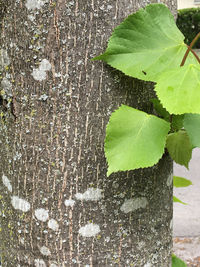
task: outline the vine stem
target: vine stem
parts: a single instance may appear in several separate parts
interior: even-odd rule
[[[188,48],[184,56],[180,66],[184,66],[186,60],[190,51],[192,52],[200,64],[200,60],[198,56],[192,49],[192,48],[196,42],[200,37],[200,32],[199,32],[188,47]]]

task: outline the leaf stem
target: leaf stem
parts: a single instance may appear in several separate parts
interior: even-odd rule
[[[200,59],[194,50],[191,50],[191,51],[196,58],[200,65]],[[189,47],[189,46],[188,45],[188,47]]]
[[[186,60],[190,51],[194,54],[199,63],[200,63],[200,60],[198,56],[192,49],[192,48],[196,42],[200,37],[200,32],[199,32],[188,47],[188,48],[184,56],[180,66],[184,66]]]

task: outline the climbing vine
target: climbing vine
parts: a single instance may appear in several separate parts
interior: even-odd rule
[[[150,100],[154,107],[155,112],[157,116],[146,113],[129,106],[123,105],[112,113],[106,130],[105,147],[105,154],[108,164],[108,176],[114,172],[131,170],[153,166],[159,161],[166,149],[167,149],[172,159],[178,164],[183,165],[187,168],[192,155],[192,149],[200,146],[200,60],[198,55],[191,49],[200,36],[200,32],[188,47],[184,42],[184,36],[176,26],[173,15],[165,5],[161,4],[151,4],[126,18],[114,31],[108,43],[106,51],[101,55],[94,58],[93,60],[102,60],[106,62],[111,66],[121,71],[126,75],[146,81],[150,81],[155,83],[154,89],[158,98]],[[180,187],[191,185],[190,181],[184,178],[178,177],[174,177],[174,186]],[[173,254],[172,258],[173,266],[187,266]],[[184,203],[174,196],[174,201]]]

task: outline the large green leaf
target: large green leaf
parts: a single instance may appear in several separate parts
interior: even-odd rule
[[[173,176],[173,185],[176,187],[186,187],[193,184],[192,183],[190,180],[189,180],[185,178],[177,176]]]
[[[166,136],[170,129],[170,124],[164,120],[157,117],[124,105],[123,105],[111,115],[110,120],[107,126],[106,132],[105,147],[105,153],[108,164],[108,175],[114,172],[121,171],[131,170],[139,168],[150,167],[157,163],[163,154],[166,140]]]
[[[187,264],[182,260],[176,256],[177,255],[172,254],[172,267],[187,267]]]
[[[166,146],[170,155],[175,162],[181,165],[183,165],[187,168],[188,168],[188,164],[191,158],[192,154],[192,144],[191,146],[190,140],[186,132],[182,130],[179,131],[174,133],[169,134],[167,138]]]
[[[198,65],[191,64],[181,67],[174,68],[161,74],[156,84],[155,89],[156,93],[162,104],[169,112],[174,114],[195,113],[200,113],[200,66]]]
[[[183,202],[179,199],[177,197],[173,196],[173,202],[177,202],[182,204],[187,205],[187,203]]]
[[[130,76],[148,81],[157,81],[157,79],[162,72],[180,65],[188,46],[184,45],[184,37],[175,24],[174,18],[167,7],[162,4],[151,4],[131,15],[115,29],[109,41],[108,46],[104,54],[98,56],[93,60],[103,60],[113,67],[121,71]],[[197,61],[191,52],[189,55],[185,64],[198,62]]]
[[[200,147],[200,114],[185,114],[184,118],[184,122],[183,122],[185,130],[186,130],[190,138],[190,140],[193,146],[196,147]]]

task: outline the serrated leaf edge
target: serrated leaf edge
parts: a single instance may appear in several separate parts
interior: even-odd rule
[[[104,140],[104,151],[106,159],[106,161],[108,166],[107,177],[108,177],[113,173],[115,173],[123,171],[129,171],[138,169],[143,168],[141,169],[145,168],[152,167],[156,165],[162,157],[165,151],[165,147],[167,138],[168,135],[166,135],[162,153],[158,159],[153,165],[149,165],[143,166],[137,168],[131,169],[133,168],[127,169],[123,169],[115,171],[109,171],[110,168],[109,163],[107,159],[106,146],[106,140],[107,134]],[[112,112],[112,114],[118,112],[120,108],[124,106],[125,107],[127,107],[127,105],[122,104],[119,108]],[[139,111],[144,113],[150,116],[153,116],[156,117],[157,119],[164,120],[154,115],[152,115],[148,114],[143,111],[139,110]],[[107,130],[109,126],[110,122],[112,118],[113,117],[110,117],[109,121],[106,127],[106,133],[107,131]]]

